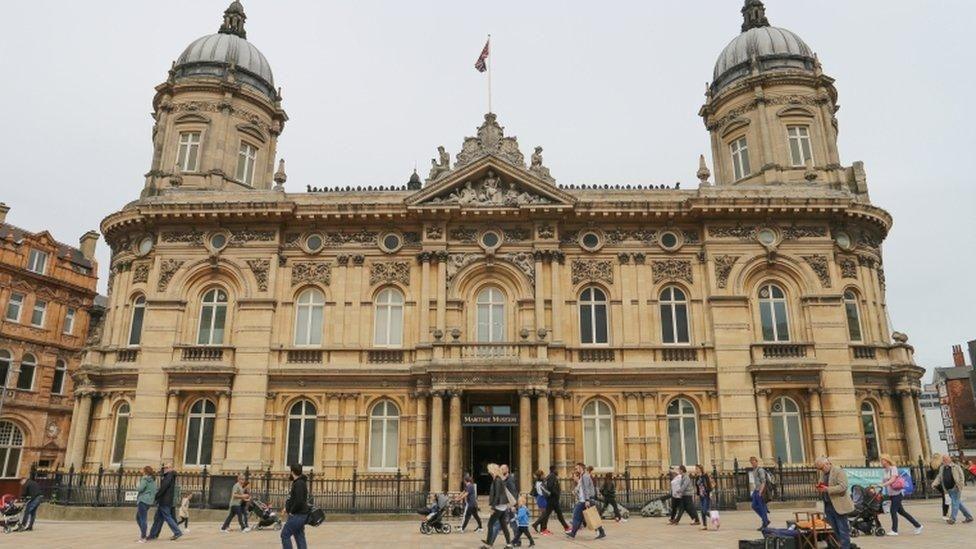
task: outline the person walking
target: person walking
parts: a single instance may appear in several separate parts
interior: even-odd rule
[[[478,512],[477,488],[471,475],[465,473],[464,480],[464,499],[465,503],[463,519],[461,530],[462,534],[468,525],[469,519],[473,517],[477,523],[477,527],[475,533],[482,531],[482,522]]]
[[[136,521],[140,531],[139,543],[145,543],[147,540],[148,518],[148,511],[155,501],[156,487],[155,473],[152,467],[147,465],[143,469],[143,476],[140,480],[137,486],[137,502]]]
[[[817,486],[818,491],[821,495],[824,505],[824,512],[826,520],[831,526],[840,544],[840,549],[850,549],[850,525],[847,515],[854,511],[854,505],[849,493],[847,474],[840,466],[833,465],[828,457],[823,456],[816,459],[815,466],[822,474],[820,482]]]
[[[889,454],[881,454],[880,461],[884,470],[883,479],[881,486],[886,489],[890,500],[890,513],[892,526],[887,535],[892,536],[898,536],[898,516],[900,515],[909,521],[915,528],[914,533],[917,535],[922,532],[923,526],[911,515],[903,508],[904,486],[904,481]]]
[[[541,530],[542,518],[546,513],[548,502],[547,498],[548,494],[548,490],[545,485],[545,474],[542,469],[538,469],[534,475],[533,487],[530,494],[535,500],[539,513],[539,517],[531,524],[531,528],[534,529],[537,534],[541,534]]]
[[[696,473],[695,480],[695,488],[699,499],[701,515],[702,530],[708,530],[708,525],[710,517],[711,503],[711,495],[713,487],[711,479],[700,463],[695,466]]]
[[[164,523],[171,529],[173,535],[169,540],[174,541],[182,537],[183,533],[179,528],[173,516],[173,506],[176,498],[175,494],[178,489],[176,472],[172,469],[172,464],[167,462],[161,466],[161,478],[154,499],[157,508],[152,526],[147,540],[158,539]]]
[[[563,515],[560,506],[561,489],[556,466],[552,464],[549,469],[549,473],[544,480],[544,489],[548,492],[545,498],[546,504],[545,509],[533,525],[536,526],[537,532],[541,530],[541,535],[552,536],[552,532],[548,528],[548,522],[551,515],[554,514],[562,526],[565,532],[572,530]]]
[[[605,475],[601,484],[600,493],[604,506],[601,510],[601,516],[607,507],[612,506],[614,513],[615,522],[627,522],[623,517],[616,499],[616,488],[612,473],[608,472]]]
[[[229,511],[227,516],[220,529],[221,533],[228,533],[231,521],[236,515],[242,534],[249,531],[247,526],[245,512],[246,498],[244,484],[246,482],[243,475],[238,475],[235,483],[233,486],[229,502]]]
[[[530,518],[525,496],[519,496],[517,503],[516,514],[517,530],[511,545],[518,547],[521,546],[521,538],[523,534],[529,539],[529,547],[536,545],[532,537],[529,526],[530,522]]]
[[[581,461],[576,464],[576,471],[579,475],[580,479],[576,489],[577,501],[574,508],[573,517],[572,530],[565,534],[571,538],[575,538],[578,531],[582,525],[584,520],[583,512],[587,508],[593,505],[596,495],[596,491],[592,478],[585,466]],[[598,534],[595,539],[602,539],[606,537],[606,533],[604,528],[601,526],[596,529]]]
[[[700,524],[697,511],[694,504],[693,497],[695,488],[694,483],[687,470],[686,466],[682,465],[678,468],[679,473],[678,477],[679,481],[676,493],[677,493],[679,498],[678,509],[674,519],[673,524],[677,525],[685,512],[687,512],[692,521],[690,525],[696,525]]]
[[[505,516],[509,506],[509,499],[505,479],[502,474],[502,468],[491,462],[488,466],[489,475],[493,478],[489,493],[489,502],[492,512],[489,518],[487,527],[488,535],[484,542],[483,548],[492,546],[497,535],[496,525],[505,537],[506,542],[505,549],[511,549],[511,537]]]
[[[43,496],[39,485],[32,474],[23,480],[20,499],[26,503],[21,520],[16,531],[32,531],[34,523],[36,519],[37,510],[43,500]]]
[[[181,496],[181,503],[177,515],[178,516],[177,525],[182,527],[183,533],[189,533],[189,511],[190,503],[194,495],[194,492],[189,492]]]
[[[926,475],[929,482],[931,485],[937,479],[939,470],[942,464],[942,453],[934,453],[929,461]],[[942,511],[942,518],[945,522],[949,520],[949,505],[945,496],[945,492],[942,488],[941,483],[935,486],[936,491],[939,493]]]
[[[283,513],[288,513],[288,518],[281,530],[280,536],[283,549],[292,549],[291,537],[294,539],[298,549],[308,549],[304,530],[310,508],[308,504],[309,496],[306,477],[300,464],[291,464],[290,469],[290,474],[292,481],[289,497],[286,501]]]
[[[761,525],[758,530],[762,531],[770,525],[769,515],[766,499],[768,489],[769,473],[762,467],[762,463],[757,457],[753,456],[749,460],[753,470],[751,474],[752,479],[753,489],[751,496],[751,506],[753,510],[761,519]]]
[[[677,524],[675,520],[682,506],[681,497],[682,490],[680,485],[681,481],[680,474],[677,468],[673,467],[669,470],[670,480],[670,506],[669,525],[673,525]]]
[[[940,485],[945,494],[949,495],[950,501],[950,514],[947,523],[951,525],[955,523],[959,511],[962,511],[965,523],[973,522],[973,517],[965,506],[962,501],[962,490],[964,483],[964,473],[958,463],[955,463],[950,455],[942,455],[942,464],[939,469],[935,480],[932,485],[935,487]]]

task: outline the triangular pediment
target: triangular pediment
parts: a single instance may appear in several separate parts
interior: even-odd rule
[[[575,197],[551,184],[538,179],[525,170],[520,170],[509,163],[489,155],[453,171],[409,197],[405,201],[408,206],[474,208],[513,208],[543,206],[548,207],[569,207],[575,202]]]

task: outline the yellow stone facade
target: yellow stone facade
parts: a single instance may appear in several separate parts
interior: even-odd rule
[[[234,75],[241,67],[227,62],[221,74],[188,74],[177,65],[155,96],[154,160],[141,198],[107,217],[100,228],[113,249],[111,295],[101,342],[90,350],[79,374],[70,463],[87,469],[111,463],[120,405],[130,410],[121,464],[129,468],[172,459],[179,468],[284,470],[295,459],[331,478],[399,472],[441,490],[489,459],[508,459],[524,484],[533,470],[583,460],[605,470],[651,475],[682,461],[728,468],[752,455],[805,464],[824,454],[841,463],[860,463],[880,450],[903,462],[927,453],[917,400],[920,375],[905,337],[888,329],[881,246],[893,220],[869,201],[862,165],[841,166],[836,145],[836,89],[813,57],[805,68],[753,68],[732,82],[711,88],[701,114],[712,139],[715,183],[702,159],[698,188],[597,186],[586,188],[557,185],[537,148],[528,160],[490,113],[452,160],[445,151],[432,162],[431,177],[385,188],[286,191],[283,164],[274,172],[276,138],[287,120],[279,97]],[[747,173],[737,178],[730,145],[744,136],[751,155]],[[805,127],[809,161],[792,159],[791,127]],[[185,169],[186,133],[199,133],[198,164]],[[240,164],[254,157],[253,182],[242,183]],[[494,427],[472,426],[492,413]],[[132,344],[136,316],[141,319],[138,342]]]

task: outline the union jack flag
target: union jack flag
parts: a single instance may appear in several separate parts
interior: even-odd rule
[[[479,72],[485,72],[487,69],[486,61],[489,55],[490,51],[490,38],[486,43],[474,66]]]

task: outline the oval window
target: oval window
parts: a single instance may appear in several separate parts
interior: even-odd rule
[[[776,232],[772,229],[768,228],[762,228],[757,234],[757,239],[760,243],[764,245],[769,246],[775,243],[777,238]]]
[[[216,250],[221,249],[226,246],[227,242],[227,236],[222,233],[218,233],[211,236],[210,241],[211,246]]]
[[[139,254],[144,255],[148,254],[152,250],[154,242],[152,237],[147,236],[140,241],[138,245],[138,250]]]
[[[848,250],[852,248],[852,242],[851,238],[847,233],[843,232],[839,232],[835,234],[835,240],[838,246],[843,249]]]

